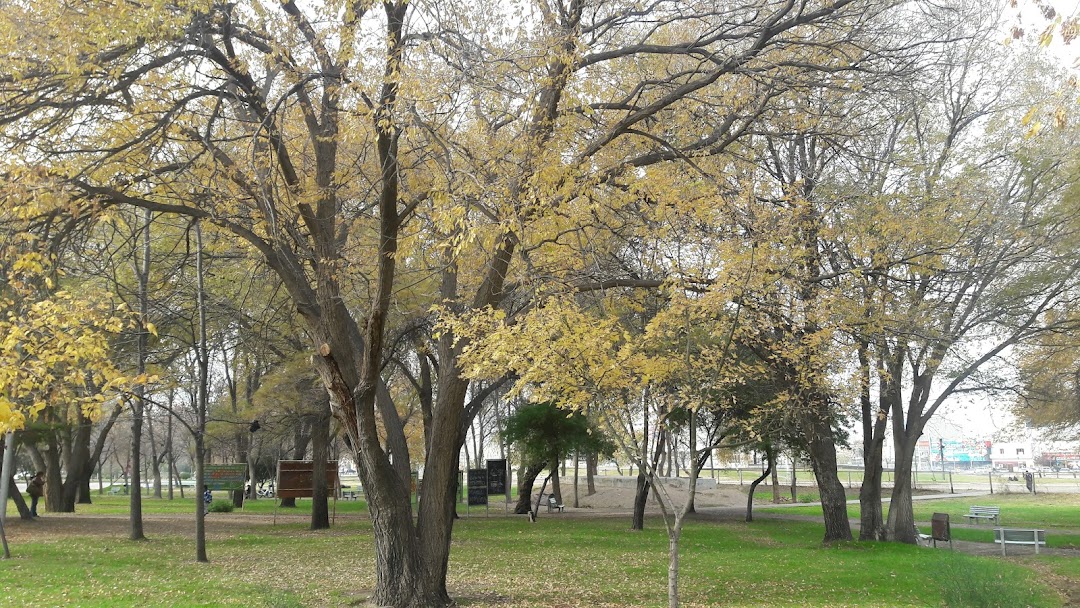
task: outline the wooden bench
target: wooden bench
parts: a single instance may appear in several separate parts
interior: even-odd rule
[[[995,543],[1001,544],[1001,550],[1002,556],[1006,556],[1006,546],[1010,544],[1021,545],[1030,545],[1034,546],[1036,555],[1039,553],[1039,546],[1046,546],[1045,534],[1045,530],[1041,529],[1007,528],[998,527],[994,529]]]
[[[342,490],[341,494],[343,500],[358,500],[359,496],[359,492],[356,490]]]
[[[559,512],[563,512],[565,508],[565,505],[559,504],[554,495],[549,495],[547,503],[547,511],[552,512],[557,510]]]
[[[970,521],[974,520],[976,524],[983,519],[991,520],[998,525],[1000,524],[1000,507],[996,506],[976,506],[969,507],[969,513],[964,516]]]

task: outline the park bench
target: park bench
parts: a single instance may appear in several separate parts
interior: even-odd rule
[[[343,500],[358,500],[359,496],[359,492],[356,490],[343,488],[341,494]]]
[[[559,512],[563,512],[565,508],[565,505],[559,504],[554,495],[549,495],[547,503],[547,508],[548,512],[552,512],[557,510]]]
[[[117,485],[111,485],[108,490],[108,494],[112,495],[127,494],[127,488],[123,486]]]
[[[1009,528],[1005,528],[1000,527],[994,529],[995,543],[1001,544],[1001,552],[1004,557],[1006,554],[1006,546],[1010,544],[1019,545],[1030,545],[1034,546],[1036,555],[1039,553],[1039,546],[1046,546],[1045,534],[1045,530],[1041,529]]]
[[[1000,524],[1000,507],[996,506],[976,506],[978,505],[969,507],[969,513],[965,515],[970,521],[973,520],[977,523],[982,519],[992,520],[996,524]]]

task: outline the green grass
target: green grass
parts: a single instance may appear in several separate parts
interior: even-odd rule
[[[0,582],[5,605],[64,606],[346,606],[363,600],[375,582],[370,521],[360,516],[343,517],[330,531],[307,531],[306,521],[289,518],[275,526],[249,515],[273,512],[273,501],[260,500],[240,512],[213,514],[208,518],[210,564],[196,564],[186,518],[171,535],[148,528],[149,542],[131,542],[123,535],[95,533],[94,518],[86,518],[86,529],[68,536],[23,540],[13,543],[14,560],[0,564]],[[855,606],[1056,607],[1063,604],[1029,567],[1010,562],[890,543],[851,543],[833,547],[821,546],[821,524],[765,519],[752,524],[693,521],[686,526],[681,545],[681,605],[693,608],[712,606]],[[629,532],[626,518],[541,517],[536,524],[493,510],[491,516],[469,516],[455,523],[448,587],[461,606],[481,607],[570,606],[666,606],[667,538],[661,520],[650,519],[644,532]],[[95,497],[95,505],[79,508],[79,515],[116,513],[126,508],[126,497]],[[194,512],[194,502],[144,500],[145,513]],[[1072,563],[1047,561],[1064,576],[1080,574]],[[350,515],[362,511],[360,502],[338,502]],[[309,513],[310,501],[301,500],[295,513]],[[27,531],[37,524],[18,522]]]
[[[960,540],[993,543],[993,523],[972,524],[965,516],[971,505],[992,505],[1001,507],[1001,525],[1006,527],[1037,528],[1046,529],[1047,546],[1061,548],[1080,548],[1080,494],[1042,494],[1033,496],[1026,494],[998,494],[979,497],[945,498],[923,501],[914,501],[913,508],[917,525],[923,526],[923,532],[928,532],[930,519],[934,513],[946,513],[950,515],[953,538]],[[821,508],[817,505],[801,507],[786,507],[782,512],[794,515],[821,515]],[[859,505],[848,504],[848,513],[850,518],[857,520],[859,516]],[[769,509],[768,505],[758,505],[756,509]],[[886,503],[883,509],[887,517],[888,508]]]
[[[999,494],[974,497],[952,498],[948,497],[912,502],[916,522],[929,521],[934,512],[948,513],[953,524],[965,524],[969,521],[964,516],[972,505],[997,506],[1001,507],[1000,521],[1002,526],[1024,527],[1067,528],[1080,529],[1080,494],[1044,494],[1035,495],[1025,494]],[[820,506],[786,507],[783,512],[804,515],[821,515]],[[859,515],[859,504],[848,504],[849,517],[857,519]],[[770,508],[766,503],[756,508]],[[983,522],[983,527],[993,527]],[[887,515],[887,501],[884,506]]]

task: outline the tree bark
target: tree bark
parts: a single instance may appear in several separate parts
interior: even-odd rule
[[[575,449],[573,460],[574,464],[573,485],[573,497],[572,506],[575,508],[579,508],[579,467],[581,459],[579,454]]]
[[[896,444],[895,453],[894,481],[887,524],[892,540],[912,544],[917,544],[914,528],[915,526],[913,513],[911,479],[912,465],[915,445],[917,442],[918,434],[913,437],[905,437],[903,441]]]
[[[771,476],[772,498],[772,503],[777,504],[781,503],[780,488],[777,468],[774,461],[772,468]]]
[[[335,489],[329,486],[326,471],[329,451],[331,414],[328,399],[323,404],[323,410],[316,418],[312,425],[312,458],[314,466],[313,479],[313,493],[310,526],[311,530],[328,529],[330,525],[328,498]]]
[[[775,454],[769,446],[765,447],[766,455],[766,468],[761,475],[751,482],[748,492],[745,522],[753,522],[753,502],[755,493],[757,486],[772,474],[774,468]]]
[[[528,514],[531,510],[531,495],[535,480],[543,470],[545,465],[542,462],[529,465],[524,469],[523,473],[519,473],[518,494],[518,499],[514,509],[514,514]]]
[[[564,503],[561,493],[560,475],[559,468],[559,461],[554,459],[549,463],[549,468],[551,471],[552,493],[560,504]]]
[[[591,496],[597,493],[595,482],[595,478],[598,468],[598,455],[594,452],[590,452],[586,454],[586,472],[587,496]]]
[[[19,513],[20,519],[28,521],[32,519],[31,512],[16,484],[16,480],[14,475],[9,476],[9,497],[14,503]]]
[[[633,507],[632,524],[631,529],[637,531],[644,530],[644,523],[645,511],[649,494],[651,487],[645,472],[639,469],[637,480],[635,497]]]
[[[888,411],[888,384],[883,380],[878,384],[881,397],[877,411],[872,408],[870,389],[870,373],[869,346],[864,343],[859,346],[858,356],[860,367],[860,402],[862,418],[863,442],[863,458],[864,462],[863,479],[860,489],[860,527],[859,540],[886,540],[886,529],[882,507],[883,447]],[[886,374],[879,374],[884,378]]]
[[[838,478],[835,439],[831,424],[831,417],[827,404],[820,404],[803,419],[808,431],[808,447],[821,501],[825,527],[824,542],[847,541],[852,540],[851,528],[847,513],[845,488]]]

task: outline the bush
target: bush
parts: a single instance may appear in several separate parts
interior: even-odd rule
[[[209,511],[216,513],[228,513],[234,511],[234,503],[230,500],[213,500],[209,506]]]
[[[799,494],[797,496],[798,502],[803,503],[807,503],[820,502],[820,495],[814,491],[809,493]]]

